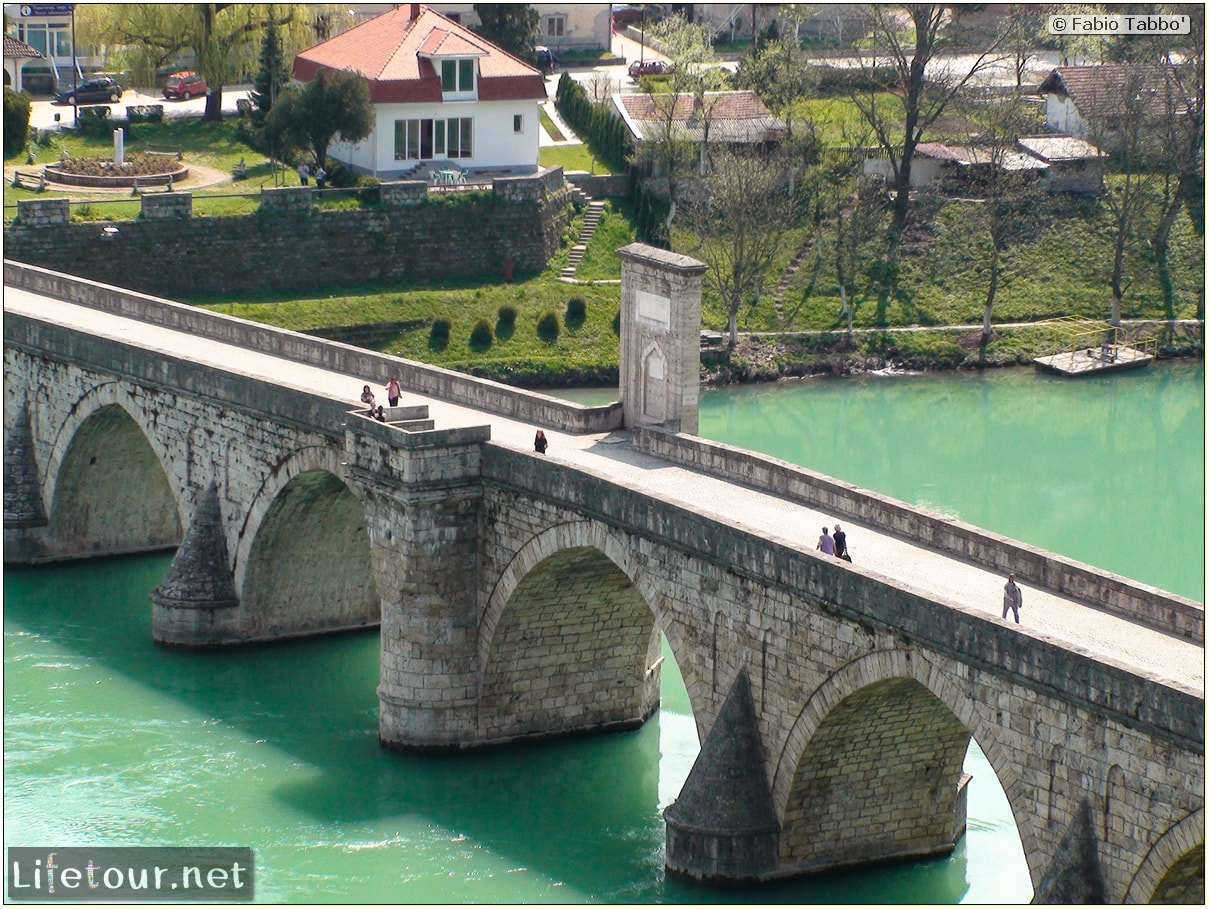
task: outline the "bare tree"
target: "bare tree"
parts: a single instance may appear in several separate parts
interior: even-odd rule
[[[981,342],[984,346],[990,341],[992,333],[992,311],[1002,276],[1004,255],[1023,208],[1030,207],[1024,198],[1033,172],[1026,165],[1032,160],[1018,149],[1017,142],[1020,137],[1036,131],[1036,116],[1028,110],[1021,92],[1009,98],[989,98],[969,111],[980,129],[972,139],[971,149],[978,175],[978,189],[982,199],[982,220],[989,243],[987,267],[988,283],[983,305]]]
[[[1134,280],[1126,273],[1127,257],[1153,202],[1157,183],[1164,176],[1154,165],[1161,157],[1162,118],[1166,110],[1157,89],[1165,78],[1159,65],[1137,65],[1115,70],[1116,79],[1107,79],[1095,90],[1081,94],[1082,106],[1087,110],[1088,135],[1101,152],[1102,164],[1110,163],[1113,173],[1107,174],[1099,196],[1112,218],[1112,263],[1109,276],[1111,299],[1110,321],[1114,325],[1120,325],[1124,297]]]
[[[892,172],[894,197],[892,231],[900,235],[908,218],[911,170],[915,151],[925,131],[935,123],[966,85],[994,60],[1000,39],[990,37],[970,62],[959,65],[941,58],[947,46],[941,30],[948,20],[944,5],[910,5],[898,8],[872,4],[869,11],[869,23],[876,50],[870,53],[858,52],[857,59],[866,76],[866,89],[849,92],[851,99],[870,126],[881,149],[888,156]],[[882,80],[878,63],[883,58],[891,78]]]
[[[729,346],[733,348],[737,342],[737,317],[746,296],[756,294],[762,279],[774,260],[787,230],[796,223],[799,209],[797,197],[784,191],[788,180],[787,168],[778,157],[740,152],[727,148],[716,148],[711,155],[709,172],[685,204],[683,222],[685,251],[711,266],[704,280],[725,303],[728,314]]]

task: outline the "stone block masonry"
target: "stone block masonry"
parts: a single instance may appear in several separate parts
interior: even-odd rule
[[[458,193],[429,198],[424,184],[383,185],[378,204],[354,210],[320,210],[314,206],[311,187],[288,187],[263,191],[259,211],[241,216],[191,217],[182,193],[144,196],[142,217],[133,221],[70,223],[66,199],[20,202],[18,219],[5,233],[5,257],[153,294],[176,297],[348,287],[372,283],[393,284],[460,278],[502,279],[509,260],[515,274],[540,272],[560,245],[569,217],[571,191],[558,168],[530,176],[499,179],[494,193]],[[99,244],[104,227],[117,225],[119,233]]]

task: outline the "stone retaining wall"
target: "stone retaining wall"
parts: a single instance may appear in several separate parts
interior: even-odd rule
[[[389,375],[397,374],[404,389],[557,430],[574,433],[604,432],[621,427],[621,403],[587,407],[452,371],[259,324],[84,279],[6,260],[4,270],[4,283],[89,307],[168,327],[320,367],[384,382]],[[358,387],[350,390],[350,399],[359,394]]]
[[[798,502],[816,506],[835,515],[866,522],[941,551],[952,553],[1007,573],[1012,572],[1024,580],[1162,630],[1204,644],[1204,607],[1200,603],[1115,575],[950,518],[928,513],[896,500],[765,455],[653,427],[636,428],[633,443],[638,450]]]
[[[104,245],[97,243],[103,226],[94,222],[71,223],[65,211],[46,205],[54,200],[18,203],[18,218],[5,232],[5,257],[169,297],[326,288],[468,278],[503,278],[510,267],[518,275],[540,272],[561,245],[570,215],[571,192],[559,167],[533,175],[496,179],[494,193],[459,193],[430,196],[424,183],[383,184],[378,204],[358,209],[320,210],[314,206],[311,186],[264,189],[259,210],[249,215],[209,217],[146,217],[117,223],[121,231]]]

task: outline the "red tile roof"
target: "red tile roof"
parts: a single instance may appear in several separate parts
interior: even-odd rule
[[[39,51],[30,45],[5,34],[3,42],[3,58],[29,58],[34,59],[43,58],[44,55]]]
[[[1182,113],[1186,109],[1169,65],[1107,64],[1096,66],[1066,67],[1054,69],[1037,90],[1042,95],[1051,93],[1070,98],[1084,117],[1110,117],[1136,112],[1159,116],[1168,114],[1168,95],[1173,113]],[[1140,99],[1140,106],[1130,105],[1133,99]]]
[[[295,56],[293,76],[305,83],[321,69],[354,71],[368,80],[373,103],[414,102],[441,102],[442,96],[440,74],[429,57],[475,57],[478,61],[478,96],[480,100],[546,100],[543,76],[537,68],[519,60],[459,24],[421,4],[403,4]]]

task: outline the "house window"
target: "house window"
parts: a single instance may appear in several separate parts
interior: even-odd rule
[[[514,116],[514,133],[519,134],[523,133],[523,115],[518,114]]]
[[[548,37],[563,37],[565,33],[566,18],[563,14],[546,17],[545,24],[545,35]]]
[[[453,60],[446,59],[441,61],[441,80],[443,93],[468,93],[474,91],[475,63],[473,58]]]
[[[442,158],[472,158],[472,118],[458,118],[438,119],[420,118],[395,121],[395,139],[394,160],[430,160]]]

